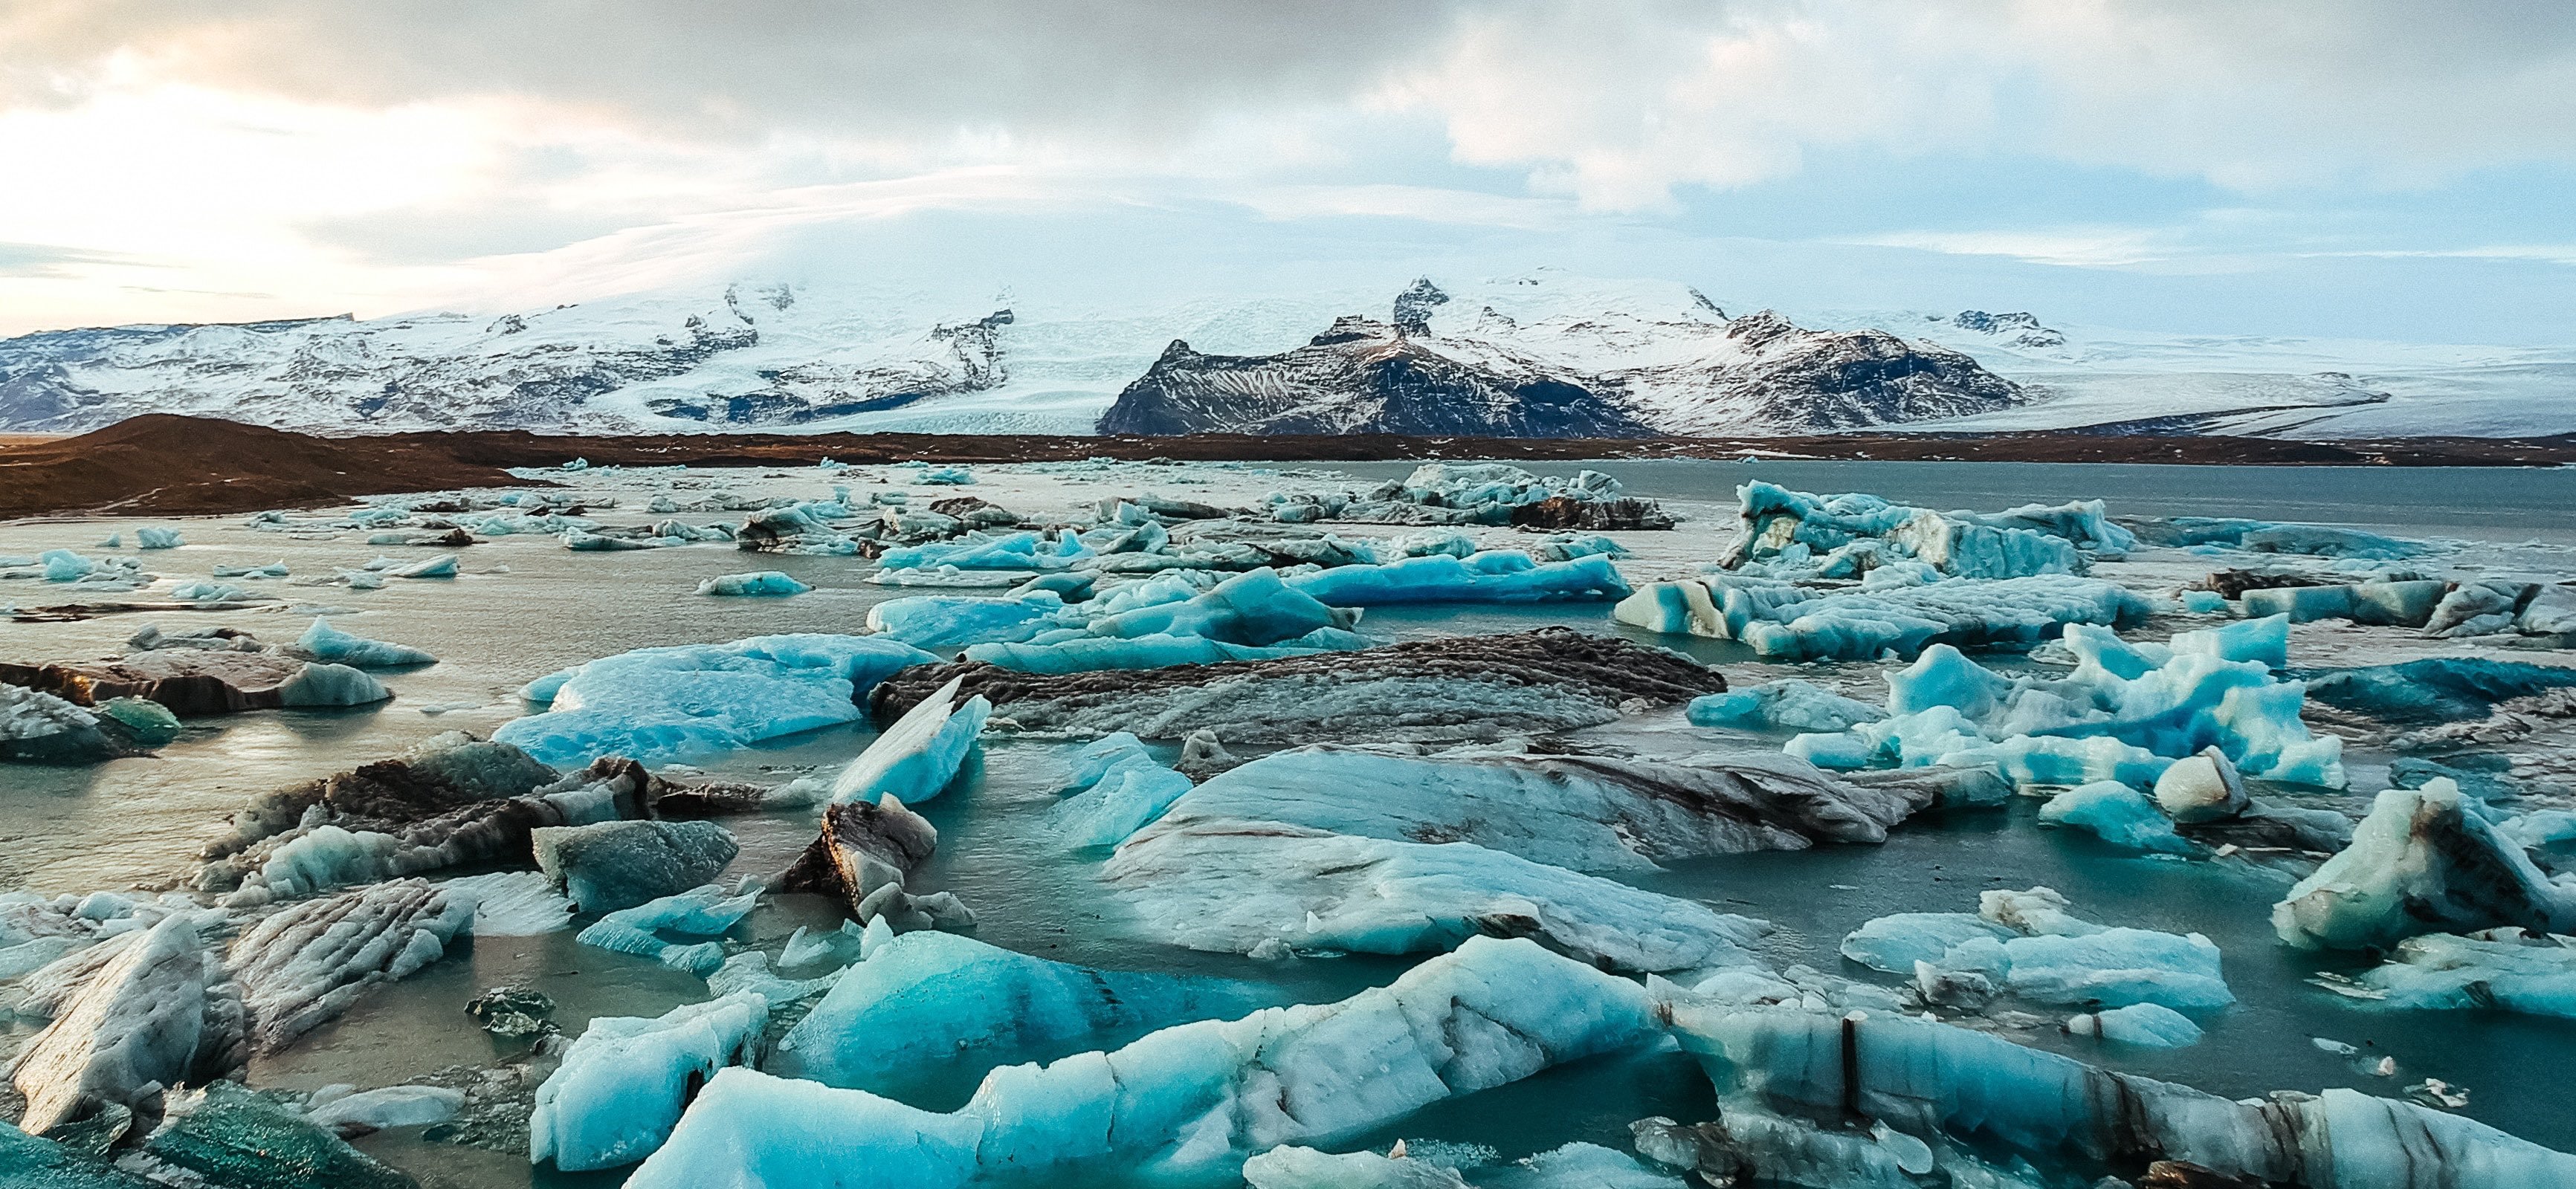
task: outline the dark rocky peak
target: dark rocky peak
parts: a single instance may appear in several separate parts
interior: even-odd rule
[[[1765,309],[1729,321],[1727,336],[1742,343],[1749,349],[1758,348],[1786,336],[1804,333],[1784,316],[1773,310]]]
[[[1398,334],[1426,336],[1430,334],[1429,318],[1433,310],[1451,299],[1424,276],[1394,298],[1391,320]]]
[[[1336,318],[1328,329],[1311,340],[1310,345],[1319,347],[1366,341],[1382,341],[1397,337],[1397,329],[1362,315],[1343,315]]]
[[[487,333],[506,335],[521,333],[527,329],[526,319],[521,315],[513,313],[501,316],[487,327]]]
[[[1690,287],[1687,292],[1697,305],[1713,314],[1721,320],[1728,318],[1725,312],[1703,293],[1695,287]]]
[[[1994,314],[1976,310],[1963,310],[1950,319],[1959,328],[1985,333],[2002,333],[2010,331],[2044,329],[2033,314],[2026,312]]]

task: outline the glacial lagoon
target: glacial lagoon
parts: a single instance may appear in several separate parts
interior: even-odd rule
[[[21,609],[159,599],[181,581],[239,585],[238,609],[38,616],[0,624],[0,661],[43,662],[113,658],[147,622],[170,633],[228,626],[285,645],[318,616],[355,635],[425,649],[437,663],[376,674],[394,697],[369,706],[194,717],[158,752],[90,763],[0,766],[0,889],[44,894],[186,890],[201,846],[253,797],[405,753],[451,731],[486,736],[532,711],[520,689],[549,673],[638,649],[799,633],[864,634],[872,606],[919,595],[1000,597],[1005,589],[880,586],[869,559],[744,551],[727,539],[622,550],[576,550],[544,531],[489,535],[462,549],[368,541],[381,533],[422,532],[404,496],[373,524],[339,521],[351,509],[296,511],[262,526],[246,517],[52,520],[0,526],[0,556],[130,557],[156,581],[122,592],[29,577],[0,583],[0,601]],[[2315,861],[2256,850],[2149,853],[2038,820],[2052,787],[2025,787],[1993,808],[1921,810],[1873,843],[1686,857],[1609,873],[1616,881],[1771,925],[1748,949],[1761,966],[1878,986],[1900,1000],[1911,980],[1845,959],[1844,935],[1890,913],[1977,913],[1980,893],[2050,887],[2093,923],[2205,938],[2219,950],[2233,1005],[2189,1013],[2205,1034],[2195,1045],[2157,1050],[2072,1034],[2061,1025],[2082,1006],[1999,997],[1981,1005],[1906,1003],[1983,1034],[2233,1099],[2341,1086],[2392,1099],[2431,1078],[2468,1096],[2445,1110],[2554,1149],[2576,1149],[2576,1124],[2557,1097],[2560,1071],[2576,1060],[2576,1020],[2507,1010],[2401,1010],[2319,986],[2375,965],[2363,952],[2296,950],[2277,937],[2271,911]],[[2177,593],[2216,570],[2246,568],[2558,583],[2576,576],[2576,477],[2563,470],[2280,469],[1772,461],[1601,462],[1591,467],[1680,520],[1673,530],[1605,530],[1629,586],[1688,579],[1721,557],[1740,529],[1737,485],[1759,479],[1802,493],[1870,492],[1901,505],[1981,511],[2099,499],[2112,517],[2228,517],[2355,530],[2424,544],[2417,557],[2377,559],[2146,545],[2084,564],[2152,606],[2118,625],[2122,639],[2148,643],[2241,620],[2184,610]],[[976,941],[1061,963],[1229,982],[1245,1004],[1329,1004],[1387,984],[1435,954],[1221,953],[1170,945],[1102,884],[1103,852],[1067,847],[1055,806],[1089,738],[1015,731],[1004,703],[946,791],[913,806],[937,832],[937,851],[903,881],[918,896],[950,891],[973,910]],[[244,1080],[285,1100],[333,1085],[461,1087],[475,1111],[520,1112],[555,1058],[479,1029],[463,1007],[486,989],[515,984],[544,992],[564,1038],[602,1017],[653,1017],[711,997],[699,975],[576,940],[576,927],[532,936],[455,936],[434,963],[372,989],[292,1043],[248,1061]],[[923,485],[919,468],[557,471],[510,491],[561,491],[601,528],[744,519],[703,499],[831,501],[874,517],[891,491],[911,506],[968,494],[1019,514],[1029,527],[1102,522],[1104,498],[1144,496],[1266,511],[1271,494],[1356,492],[1408,476],[1414,464],[1105,464],[974,466],[972,485]],[[1709,1120],[1719,1107],[1697,1059],[1648,1045],[1573,1061],[1329,1137],[1327,1151],[1442,1153],[1474,1184],[1516,1183],[1513,1162],[1580,1141],[1632,1153],[1638,1119]],[[1794,677],[1879,706],[1914,653],[1782,664],[1739,641],[1652,630],[1612,618],[1613,600],[1373,605],[1353,629],[1380,644],[1564,627],[1680,652],[1717,669],[1734,690]],[[387,1127],[352,1142],[426,1185],[614,1184],[636,1167],[568,1173],[454,1123]],[[2286,656],[2293,675],[2452,656],[2565,667],[2576,653],[2512,630],[2451,639],[2332,619],[2294,625]],[[1555,733],[1542,747],[1660,761],[1693,754],[1778,760],[1796,729],[1698,725],[1672,704],[1623,708],[1614,720]],[[830,778],[878,736],[866,719],[686,758],[666,776],[771,788]],[[2406,758],[2400,727],[2309,702],[2306,727],[2341,740],[2342,789],[2255,782],[2258,799],[2360,819]],[[992,1068],[1118,1048],[1152,1030],[1138,1023],[907,1067],[888,1093],[928,1112],[960,1108]],[[718,882],[773,880],[815,840],[818,806],[810,801],[717,818],[739,848]],[[849,913],[827,895],[772,891],[718,940],[725,953],[780,952],[793,933],[836,930]],[[2564,723],[2484,751],[2544,753],[2492,816],[2572,805]],[[406,562],[452,552],[458,574],[361,588],[321,580],[384,556]],[[698,583],[720,574],[775,570],[813,589],[783,598],[701,596]],[[1134,1170],[1111,1158],[992,1179],[1041,1184],[1133,1184]],[[1999,673],[2053,680],[2066,658],[2011,649],[1970,653]],[[1326,518],[1296,532],[1374,542],[1432,529]],[[1486,551],[1528,549],[1548,535],[1473,523],[1450,528]],[[0,1047],[28,1045],[47,1020],[0,1015]],[[2040,1159],[2029,1184],[2090,1184],[2076,1169]],[[141,527],[179,529],[183,546],[137,552]],[[217,570],[275,563],[284,577],[211,578]],[[1151,738],[1153,760],[1178,761],[1178,738]],[[1240,760],[1279,746],[1219,739]]]

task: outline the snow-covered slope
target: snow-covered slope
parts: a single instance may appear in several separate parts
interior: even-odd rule
[[[0,340],[0,431],[81,431],[145,412],[189,413],[326,433],[476,427],[587,431],[893,430],[1089,434],[1122,393],[1147,380],[1179,401],[1239,405],[1197,424],[1330,430],[1413,425],[1425,432],[1770,433],[1879,426],[1961,431],[2106,426],[2317,437],[2423,434],[2525,435],[2576,432],[2576,351],[2123,332],[2017,312],[1725,314],[1695,290],[1673,282],[1594,279],[1543,269],[1490,282],[1447,277],[1391,308],[1388,286],[1266,296],[1225,295],[1082,305],[1042,298],[941,299],[836,279],[790,284],[754,279],[511,312],[58,331]],[[1356,312],[1368,315],[1338,344],[1316,347],[1317,332]],[[1175,340],[1187,341],[1193,365],[1166,357]]]
[[[1965,353],[2034,394],[2034,403],[2004,416],[1974,416],[1916,423],[1908,428],[1947,431],[2096,427],[2326,439],[2424,435],[2543,436],[2576,432],[2576,348],[2528,348],[2284,337],[2165,334],[2057,322],[2023,312],[1997,313],[1969,310],[1951,314],[1873,311],[1825,315],[1818,322],[1830,326],[1888,326]]]
[[[1395,297],[1387,322],[1348,314],[1304,345],[1279,354],[1246,357],[1209,354],[1179,340],[1103,414],[1103,432],[1171,434],[1214,430],[1267,433],[1464,433],[1512,436],[1626,436],[1816,432],[1991,412],[2020,404],[2024,394],[1963,354],[1870,329],[1807,331],[1769,310],[1732,319],[1695,289],[1660,282],[1601,282],[1542,270],[1509,280],[1445,289],[1426,278]]]

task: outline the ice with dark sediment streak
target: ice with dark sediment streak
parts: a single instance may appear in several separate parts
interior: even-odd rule
[[[2347,1089],[2232,1101],[2179,1085],[2107,1070],[1980,1032],[1891,1013],[1863,1012],[1844,1017],[1790,1009],[1717,1005],[1666,988],[1663,1000],[1673,1034],[1706,1070],[1721,1100],[1828,1121],[1856,1112],[1920,1142],[1974,1139],[1980,1148],[2111,1171],[2163,1160],[2186,1162],[2244,1182],[2322,1189],[2503,1189],[2576,1184],[2576,1157],[2543,1148],[2467,1118]]]
[[[735,994],[704,1003],[684,1005],[658,1017],[597,1017],[564,1052],[562,1062],[538,1089],[529,1123],[531,1163],[549,1162],[568,1172],[618,1167],[645,1159],[662,1145],[698,1088],[721,1069],[756,1062],[770,1009],[761,995]]]
[[[734,750],[758,741],[853,721],[861,716],[855,697],[902,668],[938,659],[897,639],[810,634],[755,637],[726,644],[641,649],[588,662],[530,682],[522,695],[547,709],[503,725],[493,735],[556,767],[578,767],[602,756],[619,754],[651,765]]]
[[[272,914],[247,930],[232,946],[229,959],[232,974],[241,984],[250,1017],[252,1043],[257,1052],[274,1052],[318,1025],[336,1017],[375,987],[407,977],[443,957],[448,944],[468,930],[476,908],[469,892],[406,878],[326,898],[302,902]]]
[[[9,1071],[14,1087],[27,1101],[19,1127],[40,1135],[104,1105],[148,1109],[162,1090],[223,1075],[243,1059],[244,1010],[238,989],[229,985],[223,966],[201,932],[201,914],[173,913],[147,930],[127,933],[64,960],[77,968],[69,994],[48,1005],[53,1020],[18,1053]]]
[[[961,676],[964,691],[989,698],[999,715],[1023,730],[1098,736],[1123,731],[1145,737],[1175,739],[1206,729],[1229,744],[1322,742],[1358,738],[1385,741],[1493,740],[1613,722],[1629,707],[1674,704],[1726,688],[1718,671],[1663,649],[1557,626],[1521,633],[1412,641],[1355,651],[1224,664],[1070,673],[1025,673],[976,663],[930,666],[890,679],[872,699],[880,722]]]
[[[1209,821],[1273,821],[1317,830],[1397,841],[1432,839],[1469,842],[1541,863],[1588,871],[1650,870],[1659,862],[1715,854],[1804,849],[1818,843],[1875,843],[1932,798],[1926,788],[1851,786],[1791,757],[1696,755],[1652,761],[1613,756],[1532,754],[1520,749],[1465,747],[1430,753],[1418,748],[1316,745],[1268,755],[1224,772],[1178,798],[1155,828],[1185,829]]]
[[[873,945],[782,1039],[767,1069],[840,1087],[892,1092],[891,1087],[940,1062],[1004,1059],[1084,1040],[1234,1014],[1260,1005],[1258,993],[1241,985],[1208,979],[1100,970],[1024,955],[952,933],[922,931],[893,936]]]
[[[2533,864],[2522,848],[2501,836],[2478,806],[2447,777],[2430,780],[2420,789],[2390,789],[2379,794],[2369,815],[2354,830],[2351,843],[2291,889],[2272,910],[2273,927],[2284,942],[2306,949],[2384,949],[2416,934],[2513,926],[2547,934],[2576,931],[2576,892],[2554,883]]]
[[[1784,577],[1852,578],[1890,563],[1919,562],[1948,577],[2011,578],[2048,574],[2082,574],[2088,566],[2087,550],[2118,555],[2134,547],[2136,539],[2125,529],[2109,521],[2100,500],[2049,507],[2033,504],[1996,514],[1946,513],[1894,503],[1866,492],[1815,496],[1758,480],[1737,487],[1739,532],[1720,566]]]
[[[2071,916],[2065,898],[2045,887],[2019,892],[1992,891],[1981,894],[1979,913],[1906,913],[1873,919],[1842,939],[1843,956],[1875,969],[1914,977],[1929,997],[1977,983],[2033,1002],[2117,1006],[2152,1002],[2168,1008],[2203,1010],[2225,1007],[2235,1000],[2223,977],[2219,949],[2204,937],[2099,925]]]
[[[2275,619],[2175,637],[2175,646],[2128,643],[2105,628],[2069,627],[2063,641],[2078,663],[2063,677],[2002,676],[1946,646],[1934,646],[1906,669],[1889,672],[1889,717],[1836,734],[1807,733],[1789,741],[1788,752],[1834,768],[1992,765],[2024,784],[2079,784],[2111,779],[2140,788],[2151,786],[2173,762],[2214,746],[2247,775],[2335,788],[2345,784],[2340,737],[2312,735],[2301,718],[2305,685],[2276,678],[2269,663],[2286,622]]]
[[[874,1185],[951,1189],[985,1175],[1115,1167],[1134,1179],[1221,1183],[1236,1177],[1245,1159],[1283,1144],[1329,1144],[1371,1131],[1435,1103],[1520,1080],[1549,1067],[1648,1043],[1658,1032],[1650,1001],[1640,986],[1522,941],[1479,937],[1400,976],[1391,984],[1335,1003],[1265,1009],[1238,1020],[1197,1022],[1164,1029],[1117,1050],[993,1070],[965,1106],[947,1114],[923,1110],[869,1094],[731,1068],[717,1073],[663,1146],[628,1180],[633,1189],[693,1189],[715,1183],[746,1189],[798,1189],[839,1184],[840,1169],[866,1168]]]
[[[1258,955],[1439,952],[1479,935],[1543,937],[1552,947],[1611,969],[1654,972],[1755,963],[1746,948],[1769,929],[1761,922],[1717,912],[1706,905],[1541,863],[1468,842],[1426,843],[1351,836],[1270,821],[1199,819],[1187,823],[1159,822],[1117,849],[1101,871],[1144,938],[1204,951]]]

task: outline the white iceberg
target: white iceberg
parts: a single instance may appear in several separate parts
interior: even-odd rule
[[[875,637],[809,634],[755,637],[727,644],[642,649],[596,660],[530,682],[522,695],[547,709],[505,724],[493,736],[559,768],[575,768],[605,755],[623,755],[651,765],[732,750],[763,740],[858,720],[864,715],[856,696],[899,669],[939,659],[906,643]]]

